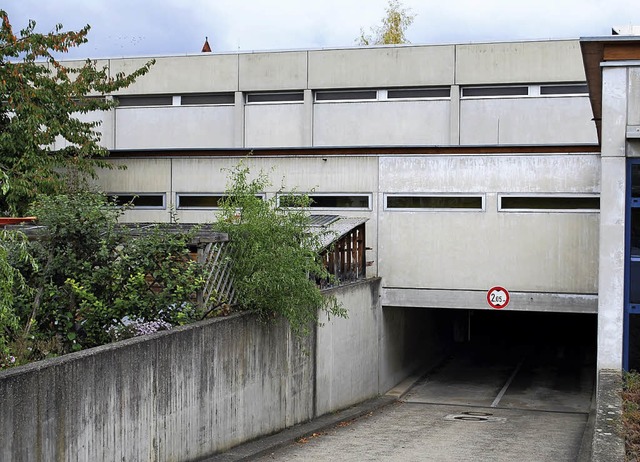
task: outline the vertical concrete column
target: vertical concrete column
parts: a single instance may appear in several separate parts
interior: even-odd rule
[[[314,105],[313,94],[312,90],[304,90],[304,110],[303,133],[303,146],[313,146],[313,136],[314,122],[313,118],[314,114]]]
[[[460,145],[460,85],[452,85],[450,92],[450,145]]]
[[[245,109],[244,96],[242,91],[235,92],[234,109],[234,147],[245,147]]]
[[[602,113],[602,133],[600,231],[598,309],[598,350],[597,365],[598,369],[622,369],[624,287],[626,173],[626,159],[625,155],[627,107],[627,69],[620,67],[603,67]]]
[[[116,108],[102,112],[102,123],[99,129],[101,133],[100,144],[107,149],[111,150],[116,148]],[[110,95],[105,98],[110,101],[114,99],[114,97]]]

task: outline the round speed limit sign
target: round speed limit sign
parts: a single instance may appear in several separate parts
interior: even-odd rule
[[[487,302],[492,308],[499,309],[505,308],[509,303],[510,299],[509,292],[504,288],[499,286],[495,286],[488,290],[487,295]]]

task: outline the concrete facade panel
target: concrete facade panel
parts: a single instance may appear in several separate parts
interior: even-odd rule
[[[528,145],[551,144],[597,144],[597,132],[591,116],[589,98],[585,97],[552,98],[484,99],[463,99],[460,103],[460,145],[474,145],[519,144]]]
[[[225,55],[217,54],[201,54],[203,55],[179,56],[155,58],[155,63],[148,74],[137,79],[135,83],[117,93],[119,94],[172,94],[210,92],[229,92],[238,90],[238,55],[234,54]],[[121,72],[130,73],[141,67],[151,59],[145,58],[124,58],[110,60],[110,67],[111,75]]]
[[[84,114],[74,114],[74,117],[83,122],[95,122],[99,123],[99,127],[93,129],[100,134],[100,145],[108,149],[114,149],[114,111],[95,111],[95,112]],[[57,137],[54,145],[54,149],[61,149],[70,145],[69,142],[61,137]]]
[[[314,129],[313,140],[315,146],[427,145],[445,145],[449,143],[450,118],[449,101],[391,102],[339,103],[330,103],[316,104],[314,108]]]
[[[597,294],[598,248],[598,213],[521,213],[488,211],[484,212],[383,212],[379,221],[379,234],[387,236],[399,235],[402,239],[385,239],[379,250],[379,273],[384,276],[383,287],[406,287],[457,290],[486,290],[496,284],[515,291],[574,293]]]
[[[117,160],[112,159],[108,161],[115,167],[112,169],[102,169],[98,171],[98,178],[97,183],[105,192],[130,193],[139,193],[166,192],[171,190],[171,159],[158,159],[128,160],[127,159]],[[119,168],[126,166],[124,170]]]
[[[249,148],[260,147],[295,147],[304,146],[305,134],[305,109],[303,104],[257,104],[245,106],[245,126],[246,132],[244,145]]]
[[[283,52],[238,54],[239,84],[239,91],[276,90],[298,90],[305,89],[307,85],[307,51],[296,51],[294,52]]]
[[[234,147],[234,106],[167,106],[167,107],[139,108],[130,107],[117,109],[115,118],[116,130],[116,137],[115,144],[117,149],[190,148],[201,148]]]
[[[387,306],[425,308],[495,310],[488,305],[486,296],[489,289],[472,291],[466,290],[455,290],[400,288],[385,288],[382,292],[382,304]],[[597,295],[589,294],[577,294],[518,292],[507,289],[510,295],[510,303],[500,311],[524,311],[547,312],[576,313],[597,313],[598,300]]]
[[[602,175],[603,181],[601,197],[600,235],[599,250],[599,275],[598,336],[598,369],[609,368],[618,370],[622,368],[623,310],[624,302],[625,235],[626,195],[626,159],[622,157],[602,157]]]
[[[626,138],[628,102],[628,72],[626,68],[622,67],[606,67],[602,69],[602,132],[602,157],[624,157],[626,154]]]
[[[458,45],[456,45],[456,83],[460,85],[503,84],[547,82],[582,82],[586,80],[580,47],[578,40],[560,41],[520,42]]]
[[[629,87],[628,96],[627,124],[633,126],[640,126],[640,67],[630,67],[628,70]]]
[[[323,50],[309,51],[309,70],[308,85],[310,89],[377,87],[428,86],[452,85],[454,76],[454,45],[440,45],[438,46],[393,46],[378,48],[366,48],[335,50]]]
[[[212,192],[225,190],[229,171],[242,159],[250,169],[254,178],[261,170],[267,174],[273,185],[268,192],[275,193],[281,189],[288,190],[346,193],[371,193],[377,190],[378,172],[377,158],[349,157],[285,157],[273,158],[252,156],[247,158],[243,157],[229,158],[182,158],[173,160],[173,186],[176,191],[188,192],[207,191]],[[128,161],[131,171],[143,171],[146,160]]]
[[[470,193],[503,192],[548,193],[597,193],[600,189],[600,160],[598,155],[589,154],[583,155],[534,155],[508,156],[502,155],[398,157],[381,157],[380,162],[380,191],[387,193],[451,192]]]

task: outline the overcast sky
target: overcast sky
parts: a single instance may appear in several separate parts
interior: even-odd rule
[[[31,18],[36,21],[38,32],[48,32],[61,22],[66,30],[76,30],[87,24],[92,25],[88,43],[66,55],[72,58],[170,55],[200,52],[206,35],[214,52],[335,47],[353,46],[360,29],[379,24],[385,13],[386,0],[114,0],[4,0],[1,8],[5,9],[15,30],[21,30]],[[404,0],[402,4],[416,15],[414,24],[407,31],[407,38],[414,44],[455,43],[525,39],[569,38],[609,35],[613,25],[640,25],[640,3],[636,0]]]

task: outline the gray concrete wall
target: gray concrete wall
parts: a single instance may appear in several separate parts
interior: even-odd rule
[[[343,326],[339,320],[328,322],[317,333],[323,347],[316,349],[315,335],[300,341],[293,338],[284,322],[266,326],[249,314],[240,314],[190,325],[0,372],[0,460],[23,461],[177,460],[182,461],[196,460],[240,443],[310,419],[320,413],[351,405],[377,393],[378,372],[375,332],[372,343],[361,334],[358,340],[348,334],[353,331],[376,331],[379,308],[377,298],[379,280],[372,280],[332,291],[351,311],[351,317]],[[315,371],[317,365],[335,364],[335,370]],[[326,393],[327,379],[330,383],[330,397]],[[317,391],[318,410],[314,412]]]
[[[378,340],[378,328],[381,316],[380,293],[380,284],[369,280],[325,291],[337,296],[349,312],[349,319],[329,318],[325,315],[321,316],[321,325],[317,327],[316,352],[316,413],[320,415],[340,409],[375,396],[386,391],[379,389],[378,364],[379,345]]]
[[[524,211],[499,209],[499,198],[504,195],[597,197],[600,192],[601,168],[599,155],[587,153],[558,153],[552,154],[326,156],[304,156],[252,157],[246,160],[254,176],[261,170],[270,175],[273,185],[264,192],[271,198],[281,189],[305,192],[371,195],[371,210],[313,209],[313,213],[326,213],[367,218],[367,260],[373,263],[367,269],[368,276],[383,276],[383,296],[392,291],[387,301],[394,306],[441,308],[443,299],[453,308],[486,308],[485,293],[491,287],[499,284],[515,294],[521,292],[523,303],[509,308],[537,311],[595,312],[594,297],[598,289],[600,214],[598,210],[559,211],[552,210]],[[175,203],[175,195],[181,193],[224,193],[228,172],[240,159],[229,157],[181,158],[167,159],[123,159],[116,162],[128,164],[129,169],[101,172],[100,185],[110,192],[165,192],[167,204]],[[390,195],[418,195],[480,195],[484,200],[483,210],[389,209],[384,205]],[[175,215],[182,223],[216,221],[216,210],[178,210]],[[126,219],[132,221],[169,220],[171,211],[167,210],[135,210],[127,212]],[[608,182],[605,188],[618,188],[619,182]]]
[[[387,392],[405,378],[416,373],[422,373],[426,369],[434,366],[443,359],[452,343],[453,335],[453,313],[442,310],[432,310],[420,308],[400,308],[389,306],[382,306],[382,320],[380,324],[379,355],[379,388],[381,392]]]
[[[599,255],[598,347],[597,369],[622,369],[622,361],[624,289],[626,198],[626,137],[628,102],[628,71],[626,67],[611,66],[602,69],[602,180]]]

